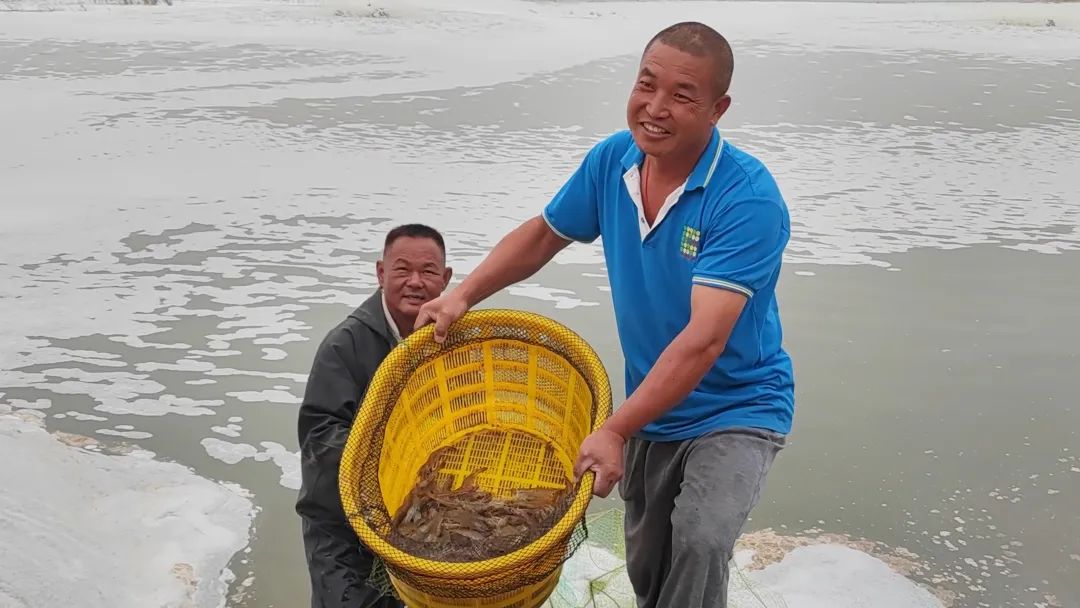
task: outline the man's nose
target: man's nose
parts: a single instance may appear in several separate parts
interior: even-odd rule
[[[668,104],[665,96],[659,93],[656,93],[651,96],[646,105],[646,109],[649,115],[658,118],[666,118],[668,111]]]
[[[418,270],[409,274],[408,279],[408,284],[413,286],[422,285],[423,283],[421,274]]]

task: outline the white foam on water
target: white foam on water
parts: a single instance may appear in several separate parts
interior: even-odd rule
[[[108,420],[108,418],[75,411],[69,411],[66,413],[66,417],[70,417],[80,421],[89,422],[103,422]]]
[[[77,368],[49,368],[40,373],[30,374],[18,372],[8,372],[6,385],[45,389],[54,393],[87,396],[97,401],[96,410],[113,414],[131,414],[149,416],[162,416],[168,414],[195,416],[213,414],[212,408],[224,404],[222,400],[204,400],[162,393],[166,389],[163,385],[142,375],[134,375],[123,372],[91,372]],[[142,395],[155,395],[151,399]],[[60,378],[59,382],[51,378]]]
[[[131,455],[103,455],[65,445],[34,423],[0,411],[0,451],[6,462],[19,461],[19,466],[0,467],[0,486],[18,491],[0,492],[0,524],[7,540],[32,539],[0,553],[0,603],[21,608],[39,606],[78,606],[88,608],[142,608],[148,606],[177,606],[214,607],[224,605],[226,586],[219,576],[232,556],[246,545],[254,507],[247,493],[234,486],[214,483],[177,464],[155,461],[142,451]]]
[[[258,452],[257,448],[249,444],[241,443],[233,443],[215,438],[204,438],[201,443],[209,456],[228,464],[236,464],[247,458],[255,456]]]
[[[286,391],[276,390],[265,390],[261,391],[242,391],[225,393],[228,396],[243,402],[256,403],[270,403],[295,404],[299,402],[299,398]]]
[[[943,608],[942,602],[928,591],[893,570],[882,561],[870,555],[843,545],[820,544],[795,548],[778,563],[770,565],[761,570],[748,573],[749,578],[771,592],[780,595],[788,608],[861,608],[871,606],[878,608]]]
[[[260,442],[262,450],[246,443],[233,443],[215,438],[204,438],[201,442],[208,455],[227,464],[237,464],[245,459],[250,458],[258,462],[270,461],[281,470],[280,485],[286,488],[297,490],[300,486],[300,469],[299,452],[290,452],[281,444],[268,441]]]
[[[21,399],[10,399],[5,402],[13,408],[20,409],[47,409],[53,406],[50,399],[44,398],[40,398],[33,401],[29,401]]]
[[[294,333],[287,333],[283,335],[275,337],[265,337],[257,338],[252,342],[257,345],[272,344],[283,345],[292,342],[302,342],[307,340],[307,338],[300,334]]]
[[[472,3],[406,2],[387,5],[391,19],[343,19],[332,16],[337,8],[319,3],[278,5],[261,2],[205,3],[192,0],[163,10],[135,11],[96,7],[86,13],[57,15],[13,14],[0,25],[0,32],[16,38],[65,33],[76,38],[133,44],[147,40],[201,42],[220,45],[244,42],[375,53],[396,58],[397,77],[382,72],[363,89],[380,93],[487,85],[615,54],[635,54],[657,23],[686,16],[721,21],[733,41],[766,39],[783,44],[885,50],[921,48],[1001,55],[1025,60],[1058,59],[1080,56],[1071,27],[1078,17],[1076,7],[1023,4],[963,5],[789,4],[776,16],[774,5],[751,3],[603,3],[581,6],[516,2]],[[5,165],[19,167],[10,178],[14,192],[33,193],[33,203],[12,219],[19,229],[3,253],[15,262],[41,260],[59,245],[44,237],[59,229],[57,221],[81,226],[64,239],[63,247],[75,260],[86,254],[104,265],[113,262],[99,253],[118,236],[138,230],[154,231],[190,220],[219,225],[226,212],[239,222],[256,209],[157,207],[170,204],[153,194],[171,186],[191,197],[237,200],[250,192],[246,169],[215,160],[214,156],[264,158],[288,165],[286,150],[249,150],[242,153],[199,146],[208,163],[222,168],[194,184],[156,170],[130,167],[125,197],[86,195],[105,188],[85,187],[118,161],[93,153],[114,142],[119,150],[133,135],[98,132],[93,142],[70,141],[79,164],[65,164],[52,143],[49,148],[14,146]],[[124,77],[126,90],[160,91],[179,76],[192,84],[188,93],[172,102],[167,95],[155,103],[164,110],[178,104],[266,103],[287,95],[313,97],[355,94],[357,83],[322,84],[305,81],[287,87],[223,89],[214,82],[245,84],[236,77],[264,78],[266,70],[253,68],[238,73],[199,73],[179,68],[166,74],[142,73]],[[38,120],[33,109],[52,106],[8,84],[0,86],[21,121],[11,127],[12,138],[25,136],[30,144],[50,123],[59,128],[55,111]],[[129,335],[140,325],[124,312],[160,296],[151,289],[119,306],[91,311],[85,317],[99,325],[127,326]],[[999,24],[1010,15],[1033,20],[1053,17],[1059,26],[1045,31]],[[71,85],[61,79],[43,82],[38,95],[63,104]],[[75,117],[110,111],[99,99],[83,96],[70,114]],[[36,305],[63,306],[63,299],[34,290],[28,294]],[[208,235],[180,239],[188,246],[215,247],[220,236]],[[72,180],[41,180],[36,166],[57,172],[59,165]],[[171,243],[140,254],[149,259],[165,259],[174,251]],[[263,192],[281,191],[281,177],[266,174]],[[596,248],[579,247],[566,254],[595,260]],[[161,150],[153,167],[181,165]],[[488,49],[510,41],[519,53],[490,53]],[[384,163],[370,164],[372,175],[395,175]],[[353,64],[334,67],[329,76],[356,69]],[[486,34],[476,41],[464,35],[479,28]],[[324,173],[339,177],[349,172],[332,166]],[[295,70],[272,70],[287,82]],[[802,26],[810,16],[823,25],[809,29]],[[309,182],[327,184],[315,168]],[[440,51],[453,39],[454,58]],[[514,224],[500,221],[494,226],[497,234]],[[431,178],[432,183],[449,184],[454,178]],[[239,92],[245,96],[234,101],[221,97]],[[83,91],[93,80],[84,79],[77,86]],[[183,150],[182,142],[172,141],[172,149]]]
[[[147,439],[153,436],[151,433],[142,431],[128,430],[122,430],[117,427],[117,429],[98,429],[96,432],[100,434],[121,437],[129,439]]]
[[[206,373],[209,375],[216,376],[247,376],[270,379],[284,379],[291,380],[297,383],[306,384],[308,376],[304,374],[288,372],[267,372],[256,370],[243,370],[232,368],[216,368]]]
[[[278,361],[286,358],[287,352],[280,349],[272,348],[263,348],[263,359],[271,361]]]
[[[169,371],[186,372],[196,372],[209,371],[215,367],[211,362],[203,361],[198,361],[186,358],[182,358],[175,363],[144,362],[135,364],[135,370],[139,372]]]
[[[235,424],[230,424],[226,426],[215,426],[211,427],[211,431],[229,437],[236,438],[240,436],[240,432],[243,428]]]
[[[733,608],[917,608],[944,608],[943,603],[929,591],[900,574],[883,561],[869,554],[841,544],[814,544],[792,549],[779,561],[759,570],[749,569],[754,550],[739,550],[734,557],[729,585],[729,602]],[[631,608],[635,605],[634,592],[625,571],[625,561],[592,541],[586,541],[565,564],[560,581],[549,604],[557,608],[586,605],[609,608]]]
[[[282,470],[279,482],[281,486],[294,490],[299,490],[301,482],[299,452],[290,452],[280,443],[263,441],[260,444],[265,450],[253,458],[258,461],[270,460]]]
[[[120,400],[108,398],[99,398],[99,405],[94,409],[114,414],[128,414],[146,416],[162,416],[170,414],[189,416],[211,415],[215,412],[210,408],[225,404],[223,400],[198,400],[185,397],[180,397],[170,394],[166,394],[154,399],[148,399]]]

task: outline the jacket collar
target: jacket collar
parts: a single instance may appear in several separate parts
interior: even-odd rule
[[[389,326],[383,306],[383,293],[380,287],[349,315],[370,328],[392,345],[397,342]]]

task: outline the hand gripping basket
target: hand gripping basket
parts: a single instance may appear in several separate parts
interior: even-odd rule
[[[392,518],[412,488],[421,467],[432,453],[445,446],[458,448],[439,471],[457,487],[473,470],[486,469],[476,480],[482,489],[505,497],[520,488],[563,487],[572,476],[572,467],[581,442],[611,414],[611,391],[606,371],[593,349],[573,331],[543,316],[520,311],[479,310],[468,312],[451,327],[443,344],[433,342],[433,325],[424,326],[396,347],[378,368],[362,402],[347,441],[339,475],[341,499],[351,525],[363,543],[381,559],[399,596],[410,608],[534,608],[544,603],[558,582],[563,564],[586,537],[583,517],[592,494],[593,474],[586,474],[575,489],[568,511],[538,539],[510,553],[480,561],[441,562],[412,555],[388,542]]]

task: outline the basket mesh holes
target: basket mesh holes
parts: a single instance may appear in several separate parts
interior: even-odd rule
[[[455,413],[462,410],[484,406],[486,403],[486,395],[482,392],[470,392],[455,397],[450,400],[450,406],[451,412]]]
[[[564,384],[569,381],[569,370],[563,362],[554,357],[550,353],[542,352],[537,355],[537,363],[540,368],[562,381]]]
[[[539,441],[523,434],[518,434],[513,437],[510,443],[510,453],[516,454],[514,458],[508,460],[504,466],[503,475],[514,480],[514,485],[520,485],[527,486],[538,477],[537,470],[542,467],[543,463],[540,459],[542,446]]]
[[[566,410],[564,405],[566,401],[557,401],[553,402],[543,398],[538,398],[535,402],[535,406],[538,412],[547,416],[556,421],[563,420]]]
[[[488,419],[486,410],[478,410],[470,413],[460,418],[455,419],[453,423],[453,430],[455,433],[467,430],[487,423]]]
[[[508,342],[498,342],[492,346],[492,356],[497,362],[513,361],[525,364],[528,362],[528,348],[524,345],[516,344]]]
[[[526,423],[527,419],[524,413],[510,410],[501,409],[496,412],[496,421],[506,424],[517,425],[523,425]]]
[[[478,346],[472,346],[458,353],[459,356],[450,360],[451,368],[482,364],[484,360],[484,353],[482,347]]]
[[[551,377],[546,374],[542,373],[537,376],[536,385],[541,392],[543,397],[559,403],[567,403],[568,396],[565,384],[554,381]]]
[[[436,377],[435,369],[433,365],[425,365],[418,369],[407,381],[405,385],[405,393],[414,393],[420,390],[426,385],[434,381]]]
[[[432,403],[441,399],[441,388],[436,383],[424,391],[414,396],[409,404],[412,414],[415,419],[421,419],[425,416],[424,412]]]
[[[526,395],[522,392],[502,389],[497,389],[495,392],[495,399],[497,403],[511,404],[526,405],[528,400]]]
[[[478,384],[482,385],[484,381],[484,371],[482,367],[478,367],[454,375],[447,379],[447,388],[451,391],[457,391],[464,387]],[[475,363],[469,365],[475,367]]]
[[[509,365],[504,362],[500,362],[495,365],[493,376],[494,382],[498,384],[515,384],[519,385],[523,388],[527,386],[528,382],[528,373],[527,369]]]
[[[533,426],[542,434],[547,437],[554,439],[559,437],[557,427],[542,419],[540,419],[533,422]]]

